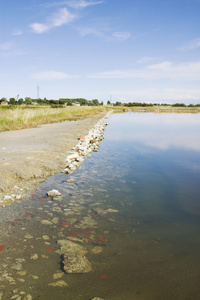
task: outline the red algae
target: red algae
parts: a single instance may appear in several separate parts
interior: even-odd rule
[[[2,251],[3,250],[5,246],[4,245],[0,245],[0,251]]]
[[[53,249],[49,248],[50,249],[46,249],[46,252],[50,253],[53,252]]]
[[[70,225],[69,222],[61,222],[60,225],[62,226],[66,226]]]
[[[107,279],[107,275],[100,275],[100,278],[106,280]]]
[[[100,242],[105,242],[104,238],[100,236],[99,239]]]

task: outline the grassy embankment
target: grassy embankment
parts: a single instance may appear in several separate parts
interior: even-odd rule
[[[11,107],[0,107],[0,132],[5,131],[22,129],[36,127],[39,125],[58,122],[69,120],[74,120],[86,118],[105,111],[105,108],[101,106],[94,107],[88,106],[74,107],[70,107],[54,108],[42,106],[40,107],[21,107],[17,106]]]
[[[0,132],[5,131],[22,129],[36,127],[39,125],[58,122],[69,120],[69,121],[74,120],[86,118],[110,109],[114,110],[116,112],[144,112],[167,113],[200,113],[200,107],[176,107],[164,106],[142,107],[131,107],[115,106],[111,107],[95,106],[96,107],[88,106],[75,107],[73,106],[54,108],[47,106],[39,106],[35,107],[31,106],[24,106],[22,107],[18,106],[0,107]]]
[[[111,108],[115,111],[117,111],[122,112],[120,111],[127,112],[147,112],[164,113],[200,113],[200,107],[180,107],[164,106],[140,107],[142,106],[129,107],[115,106]]]

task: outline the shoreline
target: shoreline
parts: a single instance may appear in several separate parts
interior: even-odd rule
[[[42,125],[36,128],[18,130],[16,131],[0,132],[0,207],[11,204],[16,201],[20,201],[28,195],[33,190],[48,178],[62,171],[65,167],[65,160],[75,146],[77,145],[79,136],[86,136],[91,129],[97,124],[99,120],[104,118],[108,113],[107,111],[82,120],[74,121],[63,121],[65,122]]]

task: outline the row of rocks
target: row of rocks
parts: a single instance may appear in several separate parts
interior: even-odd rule
[[[104,120],[100,120],[95,126],[94,128],[90,130],[88,134],[84,137],[80,135],[78,144],[72,149],[74,150],[65,160],[66,164],[65,168],[63,172],[67,174],[69,174],[77,169],[84,160],[84,158],[93,152],[97,152],[99,148],[99,143],[103,140],[103,136],[105,129],[105,127],[109,124]],[[108,114],[105,116],[108,117]]]

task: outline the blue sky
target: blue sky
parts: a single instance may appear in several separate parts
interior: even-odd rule
[[[163,102],[170,103],[179,102],[200,104],[200,0],[84,0],[68,0],[64,1],[44,0],[1,0],[0,5],[0,98],[4,97],[8,98],[17,96],[37,98],[37,86],[39,86],[39,97],[48,99],[71,98],[81,97],[88,99],[97,99],[101,101],[111,100],[113,102],[120,101]]]

